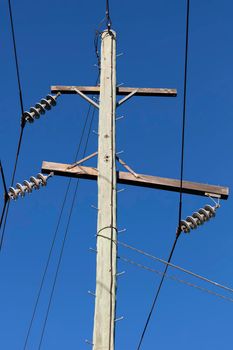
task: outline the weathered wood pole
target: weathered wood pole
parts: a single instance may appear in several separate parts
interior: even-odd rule
[[[106,30],[102,33],[101,42],[101,65],[100,88],[99,130],[98,159],[98,213],[97,236],[97,256],[96,279],[96,288],[95,309],[93,339],[93,350],[114,350],[115,311],[116,297],[116,271],[117,249],[115,242],[117,238],[116,217],[116,191],[115,128],[116,92],[116,36],[115,32]]]

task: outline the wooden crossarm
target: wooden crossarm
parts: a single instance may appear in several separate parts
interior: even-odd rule
[[[122,184],[138,186],[151,188],[164,190],[176,192],[180,192],[180,180],[140,174],[137,174],[138,178],[127,172],[117,172],[117,182]],[[49,162],[44,161],[42,165],[42,172],[47,173],[54,172],[55,175],[78,178],[88,179],[93,180],[97,180],[98,172],[97,168],[82,166],[76,166],[69,169],[70,164],[65,164]],[[214,197],[218,197],[221,199],[227,199],[229,194],[229,188],[220,186],[199,183],[186,181],[183,181],[182,193],[204,196],[209,196],[210,194]]]
[[[124,96],[129,94],[136,90],[135,96],[150,96],[171,97],[176,97],[177,95],[177,90],[175,89],[161,88],[145,88],[125,87],[117,87],[116,90],[117,95],[121,95]],[[77,90],[81,91],[81,93],[86,94],[99,94],[100,92],[100,87],[98,86],[51,86],[51,92],[55,94],[59,92],[63,94],[77,94]]]

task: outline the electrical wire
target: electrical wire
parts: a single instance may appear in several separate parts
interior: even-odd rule
[[[202,291],[207,293],[218,297],[230,302],[233,302],[233,299],[221,294],[217,293],[213,291],[198,285],[192,283],[188,281],[178,278],[178,277],[166,274],[164,275],[164,272],[153,269],[149,267],[136,262],[135,261],[122,256],[119,256],[118,254],[118,258],[123,261],[130,264],[138,267],[147,271],[155,273],[155,274],[164,276],[164,277],[178,282],[184,284]]]
[[[1,228],[5,212],[8,200],[9,200],[6,184],[4,172],[1,161],[0,159],[0,170],[3,184],[4,192],[4,202],[1,215],[0,222],[0,228]]]
[[[184,273],[196,278],[220,288],[224,289],[226,291],[233,293],[233,288],[223,285],[215,281],[209,279],[201,275],[195,273],[189,270],[185,269],[180,266],[170,263],[149,253],[130,245],[118,240],[113,240],[113,244],[114,243],[128,249],[138,253],[149,258],[154,261],[167,265]],[[97,236],[99,236],[108,240],[112,239],[99,233],[102,231],[106,228],[110,228],[112,226],[107,226],[98,232]]]
[[[120,241],[117,241],[117,244],[122,246],[126,248],[136,252],[149,258],[152,260],[156,261],[178,270],[184,273],[196,278],[213,285],[216,287],[222,288],[222,289],[227,291],[233,293],[233,289],[227,286],[221,284],[215,281],[209,279],[201,275],[195,273],[189,270],[183,268],[177,265],[175,265],[155,256],[148,253],[142,250],[136,248],[132,246],[127,244]]]
[[[106,0],[106,24],[109,31],[111,29],[112,23],[110,16],[109,0]]]
[[[32,327],[36,313],[38,305],[44,285],[47,272],[50,262],[54,248],[63,213],[67,198],[70,188],[72,180],[72,178],[71,177],[68,181],[67,186],[62,203],[57,223],[55,231],[53,237],[49,252],[47,259],[42,277],[36,299],[33,309],[32,315],[30,320],[28,329],[24,344],[24,350],[26,349]],[[82,131],[80,139],[75,156],[75,161],[76,161],[82,144],[86,128],[90,113],[91,108],[91,104],[88,109],[84,125]]]
[[[70,187],[71,186],[72,178],[69,178],[68,182],[58,219],[56,227],[51,245],[48,256],[42,276],[35,302],[32,313],[24,344],[24,350],[26,349],[33,324],[38,306],[41,295],[45,281],[46,276],[57,237],[58,229],[59,229],[67,198]],[[64,248],[67,234],[68,230],[67,231],[64,236],[60,255],[55,275],[55,279],[53,285],[47,310],[42,332],[40,343],[42,343],[43,338],[48,316],[52,300],[52,295],[53,297],[56,282],[59,269]],[[83,141],[84,135],[89,117],[91,109],[91,105],[89,105],[83,129],[81,135],[80,141],[75,155],[75,162],[76,162],[80,151],[81,145]],[[87,141],[88,142],[89,137],[94,116],[94,112],[93,112],[88,132]],[[100,75],[100,68],[97,76],[96,83],[97,85]],[[99,58],[97,54],[97,61],[99,65]],[[75,198],[77,193],[75,188]],[[69,227],[69,218],[67,224]],[[85,155],[86,150],[83,151]],[[71,212],[73,210],[71,205]],[[97,49],[98,47],[98,41],[97,43]],[[95,46],[95,52],[97,50]],[[87,147],[87,142],[85,148]],[[77,184],[80,181],[78,180]]]
[[[67,237],[69,231],[69,227],[74,207],[74,203],[75,203],[79,186],[79,180],[81,179],[78,179],[76,185],[69,214],[64,236],[58,261],[53,283],[49,299],[48,307],[47,308],[46,313],[43,324],[42,331],[40,338],[38,350],[40,350],[42,345],[43,340],[46,327],[49,314],[51,307],[53,297],[60,268],[62,260],[64,250]],[[94,108],[92,115],[90,125],[88,132],[86,143],[84,148],[83,157],[85,156],[88,144],[90,134],[94,117],[95,113],[95,109]]]
[[[14,24],[12,12],[11,2],[12,1],[8,0],[9,15],[10,15],[11,30],[13,43],[14,54],[16,69],[17,81],[18,85],[19,99],[20,103],[21,115],[23,115],[24,111],[23,97],[21,83],[19,67],[17,51],[17,48],[15,35]],[[13,185],[15,177],[21,147],[23,136],[24,129],[25,125],[25,121],[21,118],[21,127],[17,148],[16,155],[15,159],[13,172],[11,182],[11,186]],[[6,208],[5,218],[2,232],[0,240],[0,252],[2,249],[4,239],[7,220],[9,212],[10,201],[8,201],[5,207],[4,211],[4,213]],[[2,223],[3,219],[3,215],[0,225],[0,230]]]
[[[176,247],[178,239],[181,233],[181,229],[180,225],[182,214],[182,210],[183,188],[183,180],[184,162],[185,140],[186,113],[186,106],[187,84],[187,77],[188,55],[189,31],[189,0],[187,0],[186,24],[186,32],[185,55],[184,79],[183,109],[182,128],[182,135],[181,156],[180,179],[180,188],[179,203],[178,220],[178,224],[175,239],[170,252],[167,262],[170,263]],[[137,349],[138,350],[140,349],[149,323],[154,309],[160,293],[168,267],[170,265],[166,265],[160,282],[154,298],[147,318],[138,344]]]

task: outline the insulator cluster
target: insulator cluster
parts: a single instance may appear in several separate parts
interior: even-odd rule
[[[199,209],[198,212],[194,212],[192,215],[187,217],[186,220],[181,220],[180,225],[180,229],[185,233],[189,233],[191,229],[195,229],[202,224],[212,218],[215,217],[216,213],[216,209],[220,207],[219,203],[218,205],[217,203],[216,206],[212,207],[214,206],[207,205],[203,208]]]
[[[57,104],[56,100],[60,93],[55,94],[57,95],[47,95],[46,98],[41,99],[40,103],[38,103],[33,107],[30,108],[30,112],[26,111],[26,113],[25,111],[22,118],[24,122],[26,122],[33,123],[35,119],[39,119],[42,114],[45,114],[46,110],[50,110],[51,108]]]
[[[35,189],[40,189],[41,186],[46,186],[48,178],[52,176],[54,174],[52,173],[47,176],[44,175],[40,173],[35,177],[34,176],[30,177],[30,181],[25,180],[24,179],[23,184],[18,183],[16,184],[16,188],[12,187],[10,187],[8,193],[9,199],[13,199],[14,200],[18,199],[18,197],[24,197],[26,193],[30,193]]]

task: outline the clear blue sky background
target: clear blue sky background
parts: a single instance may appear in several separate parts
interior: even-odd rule
[[[125,150],[121,157],[139,173],[179,178],[180,166],[186,2],[182,0],[152,1],[133,1],[110,1],[113,26],[117,33],[118,53],[125,53],[118,60],[117,81],[129,86],[178,88],[178,98],[134,98],[118,110],[125,118],[117,122],[117,150]],[[190,44],[188,74],[187,119],[184,176],[186,180],[233,186],[232,150],[233,144],[232,131],[233,123],[232,74],[233,50],[232,41],[233,23],[232,19],[233,5],[231,0],[211,1],[192,0],[190,8]],[[95,30],[104,15],[105,1],[34,1],[22,0],[12,2],[25,109],[29,109],[50,91],[50,85],[93,85],[97,78],[96,60],[93,42]],[[23,346],[38,288],[56,225],[68,179],[57,177],[51,180],[47,187],[11,204],[6,231],[6,240],[0,258],[0,334],[0,348],[6,350],[21,350]],[[89,251],[89,247],[95,247],[96,211],[90,207],[97,204],[96,182],[81,181],[43,342],[42,349],[88,349],[84,339],[92,339],[94,300],[86,291],[95,289],[95,254]],[[166,280],[146,335],[142,349],[216,350],[233,348],[232,319],[233,304],[170,280]],[[66,95],[60,98],[55,108],[33,124],[26,126],[15,182],[20,182],[39,172],[43,160],[68,163],[73,161],[89,105],[77,96]],[[166,259],[174,238],[177,224],[179,194],[154,190],[129,187],[118,196],[118,227],[128,229],[119,239]],[[181,236],[172,262],[219,281],[233,286],[232,217],[233,202],[231,196],[228,201],[223,201],[216,218],[190,234]],[[0,108],[1,112],[0,137],[1,156],[8,184],[11,176],[19,132],[20,112],[7,1],[1,1],[0,40]],[[126,274],[118,279],[117,317],[124,316],[124,320],[118,323],[116,329],[116,349],[135,349],[159,282],[156,275],[119,262],[119,271],[125,270]],[[73,180],[57,242],[27,349],[38,350],[39,338],[75,184]],[[210,202],[207,198],[184,195],[183,218]],[[159,270],[164,267],[121,248],[118,253]],[[97,136],[91,132],[87,153],[97,151]],[[170,269],[170,275],[186,277]],[[97,114],[92,129],[97,130]]]

